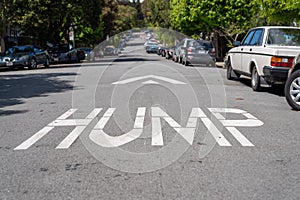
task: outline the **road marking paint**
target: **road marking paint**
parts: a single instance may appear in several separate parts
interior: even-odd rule
[[[137,111],[137,115],[135,116],[140,117],[144,117],[146,113],[146,107],[140,107]]]
[[[221,123],[226,127],[254,127],[263,125],[263,122],[259,120],[247,119],[243,120],[220,120]]]
[[[14,150],[25,150],[27,149],[43,137],[53,129],[55,127],[50,127],[46,126],[31,137],[15,148]]]
[[[69,117],[77,111],[77,109],[70,109],[60,116],[55,120],[47,125],[47,126],[43,128],[31,137],[22,143],[13,150],[24,150],[29,148],[30,147],[42,138],[51,131],[54,127],[69,126],[76,126],[73,130],[56,148],[69,148],[75,141],[87,125],[101,112],[102,108],[96,108],[85,118],[87,119],[66,119]]]
[[[76,126],[70,134],[55,148],[58,149],[68,149],[75,141],[83,131],[86,127],[87,126]]]
[[[141,84],[160,84],[158,82],[151,80],[147,81],[146,81]]]
[[[154,146],[162,146],[164,145],[163,136],[161,128],[161,122],[159,117],[152,117],[152,138],[151,145]]]
[[[100,130],[104,129],[105,126],[113,114],[115,110],[115,108],[109,108],[105,113],[103,116],[98,122],[95,126],[94,129],[100,129]]]
[[[56,120],[48,124],[48,126],[58,127],[61,126],[86,126],[90,123],[92,119],[91,118],[89,119],[68,119],[60,120]]]
[[[158,107],[151,107],[152,125],[152,137],[151,146],[164,146],[163,134],[161,124],[161,120],[164,120],[192,146],[198,123],[199,117],[219,146],[232,146],[229,142],[213,123],[200,108],[193,108],[187,121],[186,127],[182,127],[178,122],[168,115],[165,111]],[[71,133],[70,133],[57,145],[56,149],[68,149],[76,140],[84,130],[98,115],[102,110],[102,108],[96,108],[84,119],[66,119],[77,111],[77,109],[71,109],[69,110],[25,141],[13,150],[24,150],[29,148],[56,127],[69,126],[75,126]],[[136,116],[132,130],[120,136],[110,136],[103,131],[104,128],[112,116],[116,108],[108,108],[101,118],[95,126],[89,136],[92,141],[101,146],[106,147],[117,147],[128,143],[138,138],[142,134],[146,112],[146,107],[139,107],[136,112]],[[251,127],[263,125],[263,122],[259,120],[248,112],[239,109],[223,108],[208,108],[212,113],[242,146],[255,146],[235,127]],[[227,120],[221,113],[234,113],[243,115],[247,119],[239,120]]]
[[[146,75],[148,76],[143,76],[131,78],[120,81],[118,81],[111,84],[117,85],[115,84],[126,84],[134,82],[145,79],[156,79],[164,81],[170,83],[178,85],[185,84],[187,84],[181,81],[180,81],[165,77],[153,75]]]
[[[94,119],[102,110],[102,108],[96,108],[85,118],[88,119]]]
[[[113,112],[114,111],[110,112],[108,116],[104,116],[100,119],[101,123],[96,125],[90,134],[89,137],[93,142],[103,147],[117,147],[128,143],[136,139],[141,135],[143,131],[144,119],[146,111],[146,107],[139,107],[137,111],[137,115],[135,120],[133,129],[127,133],[124,134],[119,136],[110,136],[103,131],[104,128],[111,116],[112,116]]]
[[[209,118],[205,117],[206,118],[201,118],[202,121],[206,127],[212,135],[216,141],[220,146],[232,146],[224,136],[217,128],[212,122]]]
[[[254,146],[241,132],[234,127],[226,127],[226,128],[235,138],[239,143],[243,146],[253,147]]]
[[[78,110],[76,109],[69,109],[69,110],[59,117],[58,116],[57,120],[61,120],[66,119],[76,112]]]
[[[255,127],[262,126],[264,123],[260,120],[259,120],[255,117],[249,113],[245,111],[240,109],[224,108],[208,108],[213,114],[222,124],[235,138],[242,146],[250,146],[248,147],[254,146],[239,130],[234,127]],[[247,118],[246,119],[240,120],[231,120],[225,119],[225,117],[220,113],[227,113],[240,114]]]

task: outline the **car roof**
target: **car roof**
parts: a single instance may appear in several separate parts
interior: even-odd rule
[[[36,47],[33,45],[17,45],[15,46],[10,47],[13,48],[19,48],[22,47],[20,48],[29,47]]]
[[[291,29],[300,29],[300,27],[288,26],[262,26],[258,27],[255,27],[249,30],[262,28],[265,29],[271,29],[276,28]]]

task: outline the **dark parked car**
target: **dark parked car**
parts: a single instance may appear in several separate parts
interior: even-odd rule
[[[38,64],[42,64],[46,67],[49,67],[50,59],[50,57],[47,51],[32,45],[26,45],[24,46],[14,46],[8,49],[5,53],[5,54],[0,57],[0,67],[18,68],[22,68],[27,67],[30,69],[36,69]]]
[[[81,47],[76,49],[79,51],[83,51],[85,55],[85,58],[88,58],[90,55],[92,51],[92,48],[88,47]]]
[[[84,50],[77,49],[77,55],[78,61],[80,61],[85,60],[86,56],[86,54]]]
[[[300,110],[300,53],[295,59],[292,67],[289,72],[289,75],[287,81],[285,85],[285,93],[286,99],[289,104],[292,108],[296,110]]]
[[[67,63],[76,62],[80,62],[80,53],[78,53],[77,49],[73,49],[70,44],[56,44],[58,45],[54,45],[49,51],[51,58],[51,63]]]

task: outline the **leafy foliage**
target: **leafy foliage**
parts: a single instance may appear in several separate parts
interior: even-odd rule
[[[268,24],[275,25],[294,25],[295,23],[299,24],[300,22],[300,1],[298,0],[257,0],[258,4],[262,5],[261,6],[261,17],[266,19],[266,23]]]
[[[238,32],[242,29],[246,29],[250,26],[259,10],[259,5],[251,0],[204,0],[200,1],[196,0],[171,0],[171,14],[172,24],[174,28],[184,32],[190,35],[196,32],[208,32],[214,30],[222,31],[231,34]]]
[[[144,14],[150,25],[156,27],[169,28],[171,24],[170,23],[170,0],[144,0],[143,5],[144,3]]]
[[[118,5],[118,13],[115,21],[115,25],[114,30],[118,33],[128,30],[132,29],[135,25],[136,24],[137,14],[138,14],[136,8],[129,6],[122,5]]]
[[[75,23],[76,27],[89,28],[93,30],[99,29],[100,24],[100,18],[101,10],[99,10],[102,4],[102,0],[63,0],[59,1],[55,0],[10,0],[7,8],[8,20],[14,25],[18,26],[23,31],[23,35],[28,35],[43,41],[47,41],[55,43],[60,42],[63,38],[67,39],[71,23]]]

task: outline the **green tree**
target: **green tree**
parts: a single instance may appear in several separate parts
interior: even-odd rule
[[[171,24],[170,21],[170,0],[144,0],[143,3],[143,12],[146,17],[147,21],[151,24],[149,25],[156,27],[169,28]]]
[[[47,0],[11,0],[8,7],[8,18],[11,23],[17,25],[22,31],[24,35],[31,36],[43,41],[48,41],[54,43],[60,42],[64,38],[68,39],[68,33],[71,23],[75,23],[77,27],[83,26],[92,28],[93,29],[97,29],[100,24],[100,17],[102,0],[63,0],[59,1]]]
[[[118,2],[114,0],[104,0],[104,6],[102,10],[102,17],[105,29],[104,30],[104,35],[107,36],[111,36],[116,34],[116,32],[114,29],[115,25],[114,23],[117,17],[118,11]]]
[[[255,17],[259,10],[259,5],[255,1],[249,0],[204,0],[200,1],[196,0],[171,0],[171,12],[172,26],[176,29],[185,33],[191,35],[196,32],[208,32],[214,30],[220,31],[230,35],[238,32],[251,26]]]
[[[257,3],[261,5],[261,9],[260,14],[261,14],[261,18],[264,19],[265,23],[269,25],[295,25],[296,22],[299,26],[300,20],[300,1],[298,0],[257,0]]]
[[[137,11],[134,7],[127,5],[118,5],[118,11],[117,16],[114,22],[114,29],[115,33],[119,33],[124,31],[132,29],[136,24],[137,22]]]

